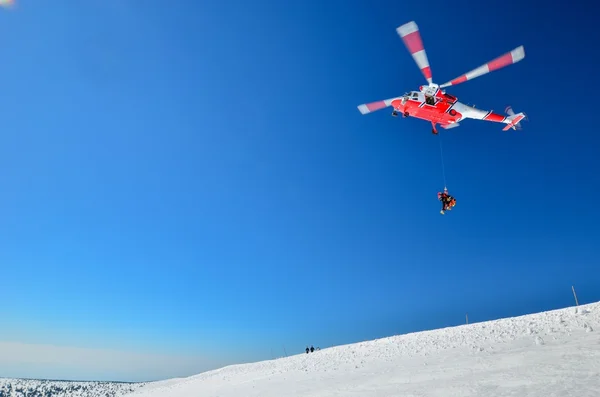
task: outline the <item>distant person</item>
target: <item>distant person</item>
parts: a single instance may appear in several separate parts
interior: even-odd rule
[[[309,352],[309,348],[307,345],[306,350],[306,354],[310,353]]]
[[[314,347],[311,345],[310,351],[313,352],[314,352]]]

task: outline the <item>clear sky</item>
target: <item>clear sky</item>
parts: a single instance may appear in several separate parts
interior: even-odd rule
[[[600,300],[598,258],[599,139],[594,97],[599,74],[595,46],[597,12],[581,3],[533,5],[507,0],[402,2],[392,1],[127,1],[81,0],[20,1],[15,9],[0,12],[0,262],[2,277],[0,315],[0,376],[132,380],[185,376],[227,364],[300,353],[308,343],[323,347],[462,323],[467,312],[472,322],[573,305],[571,285],[575,285],[581,303]],[[502,132],[502,125],[470,120],[455,129],[441,132],[448,188],[458,201],[454,210],[442,217],[436,195],[443,186],[439,141],[426,121],[391,117],[388,109],[362,116],[356,105],[399,95],[426,82],[394,29],[409,20],[418,22],[436,83],[442,83],[523,44],[527,55],[522,62],[448,90],[464,102],[501,113],[508,104],[530,116],[522,131]]]

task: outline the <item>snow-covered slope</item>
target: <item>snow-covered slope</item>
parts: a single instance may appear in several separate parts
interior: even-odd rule
[[[404,335],[330,348],[280,359],[248,364],[231,366],[186,378],[151,383],[132,393],[130,397],[190,397],[203,396],[235,397],[354,396],[358,397],[437,396],[443,397],[556,396],[600,396],[600,302],[587,305],[517,317]]]
[[[132,392],[145,384],[143,383],[92,382],[79,382],[25,379],[18,379],[0,378],[0,397],[117,397]]]

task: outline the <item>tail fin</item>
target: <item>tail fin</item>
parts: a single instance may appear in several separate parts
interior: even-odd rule
[[[513,130],[521,130],[522,126],[520,125],[520,121],[524,119],[526,119],[526,117],[525,113],[521,112],[522,113],[515,114],[511,106],[508,106],[505,110],[508,116],[506,121],[504,121],[508,124],[503,128],[503,131],[507,131],[508,129],[513,128]]]

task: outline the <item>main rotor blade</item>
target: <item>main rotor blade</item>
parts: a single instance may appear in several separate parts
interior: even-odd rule
[[[419,68],[429,84],[432,84],[432,74],[427,56],[417,24],[413,20],[397,28],[396,30]]]
[[[504,67],[511,65],[520,61],[525,57],[524,46],[520,46],[504,54],[499,57],[452,80],[441,85],[440,88],[443,88],[460,84],[464,82],[486,74]]]
[[[392,105],[392,101],[397,98],[389,98],[391,99],[387,99],[369,103],[357,106],[358,110],[364,115],[378,110],[383,109]]]

